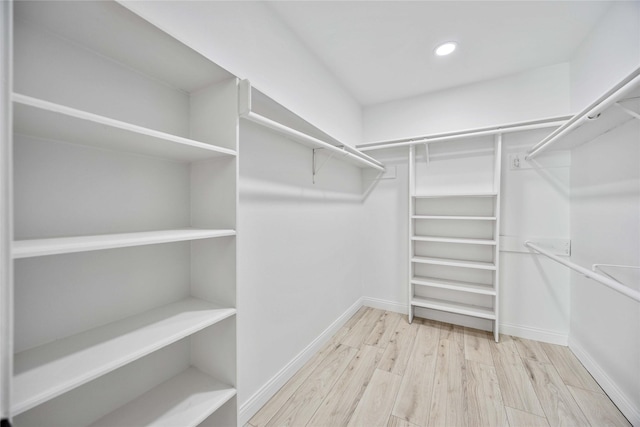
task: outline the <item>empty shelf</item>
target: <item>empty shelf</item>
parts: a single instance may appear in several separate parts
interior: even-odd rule
[[[15,354],[15,372],[13,380],[12,413],[16,415],[153,352],[201,330],[235,314],[236,310],[232,308],[221,308],[210,303],[193,298],[188,299],[158,308],[28,350]]]
[[[427,242],[446,243],[469,244],[480,245],[496,245],[496,240],[484,239],[458,238],[448,237],[422,236],[413,236],[412,239],[414,241],[422,241]]]
[[[438,278],[423,277],[415,276],[411,281],[412,284],[422,286],[438,288],[471,293],[489,295],[496,295],[496,292],[492,285],[485,285],[467,282],[450,280]]]
[[[484,193],[466,193],[452,194],[448,193],[438,194],[431,194],[413,195],[413,197],[417,199],[432,198],[452,198],[461,197],[459,198],[468,197],[494,197],[498,194],[494,192],[490,192]]]
[[[411,301],[412,306],[420,307],[453,313],[488,319],[495,320],[496,316],[493,310],[485,307],[476,306],[440,300],[414,296]]]
[[[569,120],[530,149],[526,157],[527,160],[531,159],[547,150],[565,150],[573,148],[590,141],[607,132],[629,121],[639,118],[640,104],[640,67],[636,69],[619,82],[595,101],[573,116]]]
[[[411,218],[414,219],[440,219],[460,221],[495,221],[497,217],[493,216],[475,216],[453,215],[412,215]]]
[[[496,221],[497,218],[494,216],[459,216],[449,215],[451,216],[443,215],[413,215],[412,219],[438,220],[477,220]]]
[[[428,257],[414,256],[411,261],[417,263],[458,267],[479,269],[486,270],[496,270],[495,264],[488,262],[474,261],[451,259]]]
[[[228,385],[219,382],[195,368],[190,367],[182,373],[163,383],[136,399],[93,423],[90,427],[104,427],[115,426],[194,427],[198,425],[230,399],[236,395],[236,390]]]
[[[202,239],[236,235],[234,230],[184,229],[145,232],[125,233],[70,237],[25,240],[15,241],[12,248],[13,259],[23,258],[99,250],[165,243]]]
[[[219,156],[236,156],[236,151],[147,128],[27,96],[13,93],[14,110],[14,132],[21,134],[90,146],[184,161],[191,161]]]

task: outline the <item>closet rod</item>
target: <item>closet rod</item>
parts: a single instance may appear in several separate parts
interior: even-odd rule
[[[340,147],[336,146],[304,133],[286,126],[273,120],[267,118],[251,111],[249,111],[239,116],[263,126],[299,140],[318,148],[322,148],[339,155],[345,156],[358,162],[380,171],[384,171],[384,166],[379,162],[371,157],[364,154],[353,148],[343,145]]]
[[[556,141],[579,127],[587,121],[597,119],[600,114],[618,101],[623,100],[626,95],[640,86],[640,68],[637,69],[614,87],[594,102],[571,118],[567,123],[553,132],[531,148],[525,158],[527,160],[532,159],[544,151],[556,142]]]
[[[428,143],[458,139],[499,134],[561,126],[571,117],[569,116],[562,116],[549,119],[535,121],[516,123],[493,127],[472,129],[463,131],[434,134],[433,135],[382,141],[362,144],[358,145],[358,149],[362,151],[368,151],[382,149],[402,147]]]
[[[578,272],[588,278],[596,281],[640,303],[640,292],[639,292],[628,287],[615,280],[566,260],[559,257],[543,249],[529,241],[525,241],[524,245],[545,256],[573,270]]]

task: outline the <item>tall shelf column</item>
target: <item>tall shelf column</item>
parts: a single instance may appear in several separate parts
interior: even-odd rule
[[[204,426],[237,424],[236,379],[236,235],[238,192],[238,80],[225,70],[114,1],[94,2],[53,2],[14,2],[11,18],[13,59],[5,62],[17,77],[2,99],[9,107],[10,133],[2,142],[3,153],[12,153],[10,165],[2,163],[2,177],[10,180],[9,194],[1,194],[16,221],[1,221],[11,232],[2,234],[3,257],[13,267],[13,277],[3,279],[1,292],[15,295],[9,308],[14,317],[8,345],[2,344],[3,366],[14,366],[2,379],[3,415],[15,426],[63,425],[67,426],[156,425]]]
[[[496,135],[494,140],[450,141],[410,147],[409,164],[409,246],[409,288],[410,322],[416,315],[463,325],[491,329],[497,342],[499,338],[499,240],[501,135]],[[451,170],[458,171],[461,178],[451,178]]]

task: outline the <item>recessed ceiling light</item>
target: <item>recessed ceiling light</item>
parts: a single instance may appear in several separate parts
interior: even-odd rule
[[[447,42],[438,46],[435,50],[435,54],[438,56],[443,56],[451,54],[456,48],[457,44],[456,42]]]

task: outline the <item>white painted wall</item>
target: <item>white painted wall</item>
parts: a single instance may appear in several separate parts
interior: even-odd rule
[[[571,190],[571,232],[573,241],[572,261],[589,268],[594,263],[640,265],[640,124],[635,120],[572,151]],[[595,377],[607,393],[634,425],[640,425],[640,305],[573,272],[571,276],[571,320],[570,347]],[[611,9],[578,50],[571,64],[572,84],[572,106],[577,110],[592,102],[629,73],[640,65],[640,2],[616,2]],[[608,270],[629,286],[640,289],[640,275],[623,275],[621,270]]]
[[[360,106],[327,69],[297,38],[293,33],[263,1],[132,1],[126,0],[121,3],[240,78],[249,79],[254,87],[343,143],[354,145],[362,140],[361,127],[362,118]]]
[[[366,107],[363,114],[364,131],[364,141],[369,142],[475,128],[569,114],[569,63],[563,63],[537,69],[499,79],[487,81],[397,101]]]
[[[409,254],[408,225],[408,158],[409,154],[408,147],[367,153],[383,162],[387,170],[386,174],[375,186],[365,201],[360,224],[363,244],[362,249],[362,273],[363,295],[373,299],[396,305],[397,311],[408,313],[408,260]],[[374,179],[374,174],[368,173],[364,175]]]
[[[589,269],[593,263],[604,263],[640,266],[640,122],[631,120],[625,125],[573,151],[573,162],[571,174],[571,229],[573,242],[572,261]],[[600,383],[604,389],[635,426],[640,424],[640,304],[574,272],[571,277],[571,329],[570,346]],[[619,269],[608,269],[607,271],[632,288],[640,290],[640,274],[630,275]]]
[[[523,240],[540,238],[569,239],[570,233],[569,223],[570,203],[569,185],[570,167],[570,153],[559,152],[540,157],[528,164],[521,159],[522,169],[510,169],[509,154],[522,154],[548,134],[550,130],[535,130],[504,135],[501,190],[501,225],[500,234],[504,240],[514,238],[518,242],[514,248],[503,246],[500,259],[501,313],[501,332],[532,339],[566,345],[569,331],[569,273],[566,268],[548,259],[532,255],[523,247],[518,246]]]
[[[571,61],[571,107],[574,112],[581,110],[599,97],[640,65],[640,1],[616,1],[599,23],[576,51]]]
[[[363,190],[360,169],[334,159],[327,162],[316,177],[316,185],[312,181],[312,150],[243,120],[241,124],[240,157],[240,198],[238,236],[238,267],[239,401],[242,423],[274,393],[288,375],[293,375],[297,356],[309,346],[362,296],[360,272],[360,249],[363,245],[358,225],[362,219],[361,202]],[[309,357],[313,352],[300,357]]]

